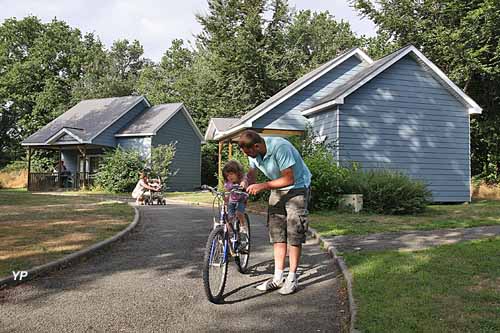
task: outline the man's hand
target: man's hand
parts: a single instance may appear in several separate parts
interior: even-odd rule
[[[268,184],[266,183],[262,183],[258,184],[253,184],[248,186],[246,192],[253,195],[259,194],[258,193],[269,189]]]

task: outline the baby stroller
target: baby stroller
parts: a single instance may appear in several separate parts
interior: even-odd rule
[[[158,190],[156,191],[151,191],[149,190],[145,191],[144,196],[144,205],[166,205],[166,200],[164,196],[163,192],[165,192],[167,188],[163,182],[162,184],[161,178],[156,178],[158,179],[150,179],[149,181],[149,185],[154,187]]]

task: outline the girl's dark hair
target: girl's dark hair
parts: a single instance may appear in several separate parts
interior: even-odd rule
[[[222,171],[224,180],[227,180],[227,174],[229,173],[233,173],[237,174],[241,177],[243,176],[244,172],[244,171],[243,167],[241,163],[235,160],[229,160],[224,166]]]

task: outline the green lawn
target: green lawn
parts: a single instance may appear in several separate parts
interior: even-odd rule
[[[207,203],[212,204],[214,197],[211,192],[203,192],[200,191],[196,192],[168,192],[166,196],[167,196],[168,199],[185,201],[193,203]]]
[[[26,270],[35,266],[43,264],[84,248],[92,244],[110,237],[130,224],[133,218],[133,208],[126,204],[84,196],[60,196],[33,194],[23,190],[0,190],[0,277],[8,276],[14,270]]]
[[[500,238],[448,245],[416,252],[397,252],[393,251],[379,252],[348,253],[343,256],[354,277],[354,297],[358,306],[357,328],[364,332],[500,332]]]
[[[496,225],[500,224],[500,201],[486,200],[481,200],[469,204],[447,205],[432,205],[428,207],[425,213],[417,215],[403,216],[392,216],[362,213],[356,214],[329,212],[320,212],[311,214],[310,218],[311,226],[317,230],[322,236],[345,235],[361,235],[373,233],[406,231],[417,230],[431,230],[449,228],[464,228],[488,225]]]

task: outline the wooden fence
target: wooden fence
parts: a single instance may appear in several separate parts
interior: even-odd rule
[[[90,188],[93,184],[93,178],[94,174],[80,172],[69,174],[45,173],[29,173],[28,191],[40,191],[45,192],[65,190],[78,190],[84,188]]]

